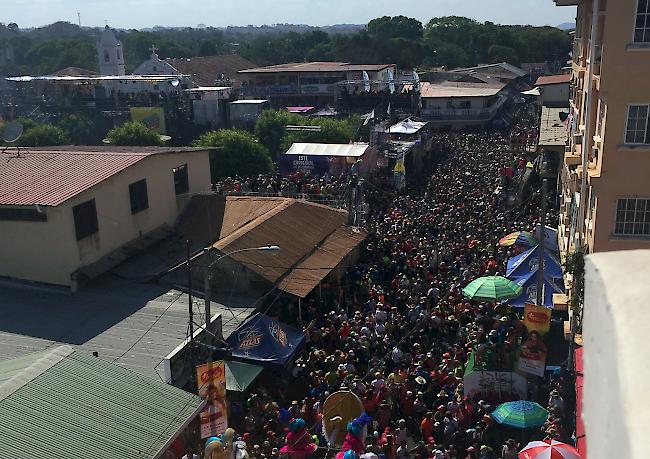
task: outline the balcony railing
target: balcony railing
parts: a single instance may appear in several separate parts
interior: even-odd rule
[[[428,119],[437,120],[466,120],[477,121],[488,120],[494,117],[499,108],[504,104],[506,98],[501,98],[490,107],[477,109],[454,108],[448,109],[422,108],[422,116]]]

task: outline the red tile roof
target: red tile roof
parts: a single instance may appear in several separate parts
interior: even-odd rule
[[[299,72],[335,72],[358,71],[366,70],[367,71],[378,71],[395,66],[392,64],[353,64],[342,62],[303,62],[301,63],[289,63],[248,69],[238,72],[243,74],[256,73],[276,73]]]
[[[534,86],[541,86],[555,84],[570,83],[572,76],[569,74],[563,74],[561,75],[540,76],[536,81]]]
[[[170,153],[196,149],[152,148],[113,148],[101,151],[101,147],[67,147],[67,150],[56,148],[45,150],[35,150],[21,151],[18,157],[12,150],[0,155],[0,205],[29,205],[56,206],[150,156],[157,153]]]
[[[222,73],[230,80],[236,80],[238,71],[255,67],[255,64],[244,58],[235,54],[228,54],[226,55],[207,56],[188,58],[178,58],[166,59],[167,62],[178,71],[183,74],[193,75],[193,81],[200,86],[215,86],[215,80],[219,80]]]

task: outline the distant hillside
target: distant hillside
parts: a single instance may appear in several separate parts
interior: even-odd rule
[[[367,25],[341,24],[319,27],[302,24],[287,24],[235,26],[220,28],[201,25],[196,27],[173,27],[153,26],[147,29],[116,29],[116,35],[123,45],[127,73],[151,56],[151,46],[155,45],[161,58],[186,58],[236,53],[259,65],[309,61],[340,61],[360,63],[395,63],[400,69],[426,68],[443,66],[451,68],[506,61],[516,65],[522,62],[566,62],[571,48],[572,36],[557,28],[514,25],[502,25],[454,16],[433,18],[425,24],[416,19],[403,16],[386,16],[370,21]],[[58,22],[44,27],[23,29],[15,24],[0,25],[0,75],[38,75],[49,74],[67,67],[78,67],[97,71],[96,41],[103,27],[82,27],[66,22]]]
[[[574,29],[576,25],[575,22],[565,22],[555,26],[559,29],[564,30],[569,30]]]

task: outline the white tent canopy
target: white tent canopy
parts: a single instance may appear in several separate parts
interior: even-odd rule
[[[356,157],[360,157],[368,150],[369,145],[364,143],[346,144],[333,144],[311,143],[294,143],[285,154],[288,155],[299,155],[322,156]]]

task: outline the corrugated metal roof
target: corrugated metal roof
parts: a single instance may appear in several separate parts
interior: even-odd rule
[[[246,74],[251,73],[276,73],[299,72],[333,72],[360,71],[364,70],[369,71],[378,71],[395,66],[392,64],[352,64],[344,62],[302,62],[300,63],[288,63],[242,70],[238,73]]]
[[[170,153],[188,151],[183,149],[153,148],[118,148],[107,151],[85,146],[85,150],[80,148],[37,150],[31,149],[21,152],[19,156],[4,155],[0,160],[0,205],[33,205],[56,206],[148,157],[158,153]]]
[[[290,272],[280,283],[278,288],[302,298],[306,297],[328,274],[340,264],[343,259],[363,241],[367,234],[364,230],[346,227],[339,227],[310,255]]]
[[[238,71],[255,67],[254,63],[236,54],[228,54],[224,55],[203,56],[188,58],[168,58],[165,61],[182,74],[188,74],[192,75],[192,79],[198,86],[210,86],[214,84],[215,80],[220,80],[222,74],[227,78],[232,80],[236,79]]]
[[[224,253],[246,248],[263,246],[272,244],[280,246],[282,250],[273,256],[255,251],[241,252],[230,257],[274,284],[307,257],[332,233],[347,221],[347,213],[330,207],[302,201],[288,199],[265,214],[250,222],[214,244],[214,247]]]
[[[184,239],[204,242],[203,246],[211,245],[222,253],[228,253],[241,249],[277,244],[282,250],[272,255],[263,252],[249,251],[234,254],[229,257],[242,264],[272,284],[278,283],[278,288],[303,298],[364,239],[366,234],[363,230],[353,230],[345,226],[348,212],[322,205],[288,198],[206,195],[193,197],[179,223],[179,231]]]
[[[420,93],[422,98],[441,98],[464,97],[488,97],[498,94],[502,88],[480,83],[466,83],[462,85],[440,84],[434,84],[423,82],[421,85]]]
[[[138,459],[153,458],[164,448],[177,432],[201,407],[202,401],[199,397],[153,379],[146,378],[104,360],[79,351],[74,351],[44,371],[0,402],[0,458],[29,459],[42,456],[52,458],[91,457],[95,459]],[[51,353],[60,353],[62,349],[56,348]]]
[[[164,286],[138,283],[121,279],[116,276],[103,276],[94,282],[92,286],[72,295],[64,289],[32,288],[12,281],[0,281],[1,296],[0,309],[0,360],[11,359],[47,349],[60,344],[69,344],[80,350],[88,352],[97,351],[99,356],[145,376],[157,378],[162,374],[161,360],[186,339],[187,333],[189,299],[187,294]],[[230,335],[254,310],[255,297],[216,291],[212,297],[212,314],[221,314],[224,338]],[[200,326],[204,323],[204,315],[196,314],[195,319]],[[193,300],[196,308],[204,301],[195,296]],[[3,377],[0,370],[0,383]]]
[[[289,155],[301,155],[324,156],[358,157],[362,156],[369,148],[369,144],[334,144],[312,143],[293,143],[289,150],[284,154]]]
[[[563,74],[559,75],[540,76],[535,82],[535,86],[540,86],[556,84],[567,84],[571,82],[572,76],[571,74]]]
[[[543,146],[561,146],[565,145],[568,138],[568,134],[567,125],[560,120],[560,112],[567,112],[569,108],[552,108],[544,106],[542,108],[540,122],[540,132],[538,145]]]

